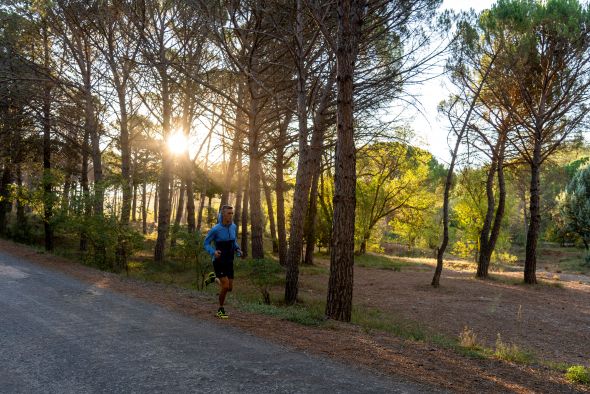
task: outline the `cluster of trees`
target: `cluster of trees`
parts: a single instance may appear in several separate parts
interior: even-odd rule
[[[537,247],[541,226],[541,173],[548,160],[560,149],[572,142],[579,133],[590,108],[587,104],[590,84],[590,38],[588,6],[570,0],[529,1],[500,0],[489,9],[460,23],[459,34],[454,50],[457,55],[449,64],[452,80],[458,88],[458,94],[450,99],[443,109],[448,115],[456,141],[444,195],[444,239],[438,254],[438,266],[432,284],[437,287],[442,267],[442,258],[448,242],[448,202],[453,168],[462,144],[466,145],[468,152],[486,161],[485,201],[485,214],[479,232],[477,277],[487,278],[491,256],[498,241],[507,204],[505,171],[512,167],[525,166],[529,175],[528,186],[528,216],[524,281],[531,284],[536,283],[536,269]]]
[[[347,1],[297,1],[284,3],[253,0],[241,1],[16,1],[1,6],[0,57],[2,165],[0,232],[31,238],[29,220],[41,220],[46,250],[53,250],[56,240],[71,242],[77,236],[80,251],[94,255],[107,268],[120,272],[136,246],[138,211],[144,234],[149,232],[148,215],[152,210],[156,233],[154,260],[162,264],[180,226],[192,233],[202,227],[204,212],[213,212],[212,197],[235,206],[243,247],[256,259],[264,257],[263,235],[267,217],[274,249],[286,271],[285,303],[292,304],[297,300],[298,270],[305,244],[311,260],[314,243],[318,242],[318,210],[330,216],[331,275],[326,315],[348,321],[351,313],[353,252],[355,243],[356,143],[371,144],[396,134],[379,120],[377,112],[404,94],[405,83],[429,63],[433,50],[426,51],[432,31],[425,22],[433,18],[441,0],[418,0],[398,2]],[[377,219],[391,213],[391,203],[410,204],[399,192],[390,191],[384,196],[377,192],[380,209],[362,231],[369,235]],[[176,152],[170,147],[171,138],[194,147]],[[15,203],[18,218],[10,225],[8,218]],[[331,200],[317,198],[330,190]]]
[[[233,204],[243,249],[256,260],[265,257],[265,231],[286,272],[285,303],[297,302],[300,263],[311,264],[316,246],[329,248],[331,268],[325,315],[334,319],[351,320],[354,251],[364,253],[388,234],[412,247],[421,242],[439,253],[438,277],[449,236],[449,215],[462,240],[477,245],[478,276],[486,277],[492,254],[502,240],[503,218],[510,206],[505,184],[522,185],[530,173],[529,207],[525,282],[534,283],[536,245],[540,226],[539,179],[544,163],[572,139],[587,114],[588,66],[587,10],[574,0],[528,1],[501,1],[483,14],[457,16],[456,36],[448,40],[449,19],[436,14],[442,0],[379,1],[359,0],[274,2],[257,0],[225,1],[26,1],[10,0],[0,7],[0,234],[33,241],[41,228],[45,249],[52,250],[56,242],[73,246],[108,270],[121,271],[145,235],[155,231],[154,261],[165,265],[169,248],[184,239],[214,222],[219,205]],[[440,107],[448,116],[456,142],[450,167],[446,170],[428,152],[407,144],[409,133],[404,127],[384,122],[381,115],[396,102],[408,102],[408,81],[416,82],[445,49],[451,51],[448,69],[458,93]],[[455,167],[464,153],[480,165],[457,176]],[[461,190],[451,203],[451,187],[458,176]],[[440,221],[445,225],[440,246]]]

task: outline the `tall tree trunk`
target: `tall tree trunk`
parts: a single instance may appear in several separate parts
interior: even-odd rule
[[[290,306],[296,302],[298,291],[299,264],[301,259],[303,244],[303,234],[305,214],[311,181],[308,162],[309,156],[307,116],[307,106],[306,81],[307,77],[305,63],[304,21],[303,0],[297,0],[296,33],[297,53],[297,112],[299,131],[299,152],[295,191],[293,198],[293,208],[291,212],[291,219],[289,235],[289,247],[287,252],[286,263],[285,303]]]
[[[536,252],[540,226],[540,173],[541,151],[541,146],[537,138],[534,148],[532,161],[530,166],[531,170],[530,195],[530,221],[527,234],[526,251],[524,274],[524,282],[528,284],[537,284],[536,273]]]
[[[304,261],[304,265],[313,265],[313,254],[315,249],[316,239],[317,214],[318,187],[321,168],[313,176],[310,194],[310,198],[308,214],[306,222],[308,226],[306,230],[306,245]]]
[[[25,206],[21,195],[23,187],[22,170],[20,159],[16,166],[17,183],[18,191],[17,199],[16,204],[16,224],[21,231],[22,236],[26,235],[26,230],[28,226],[25,214]]]
[[[440,287],[440,279],[442,272],[444,255],[449,239],[449,204],[450,190],[452,186],[452,178],[455,165],[460,144],[465,134],[474,108],[496,58],[497,52],[491,59],[475,93],[470,104],[469,109],[463,122],[461,129],[458,134],[454,149],[451,153],[451,162],[448,170],[444,188],[443,207],[443,238],[440,246],[437,251],[437,263],[431,284],[435,288]]]
[[[249,201],[248,182],[246,182],[246,187],[244,193],[242,208],[242,215],[241,224],[242,228],[241,235],[241,249],[244,253],[244,257],[248,255],[248,221]]]
[[[190,159],[189,150],[186,149],[181,161],[182,165],[182,179],[184,182],[186,193],[187,226],[188,232],[192,233],[196,230],[195,215],[194,191],[193,178],[192,163]],[[192,81],[188,79],[183,101],[182,124],[184,137],[188,140],[190,133],[190,129],[193,118],[193,107],[194,95]]]
[[[154,201],[154,212],[153,216],[154,218],[154,222],[156,222],[158,217],[159,211],[159,205],[158,207],[159,199],[159,185],[157,182],[155,186]]]
[[[354,89],[353,84],[355,63],[365,4],[364,0],[338,0],[337,65],[337,135],[335,161],[335,192],[333,201],[334,209],[332,243],[332,247],[330,255],[330,273],[325,314],[332,319],[349,322],[351,318],[353,289],[354,242],[356,194],[356,161],[353,125],[354,121],[353,117]]]
[[[498,206],[496,211],[496,215],[494,219],[494,223],[491,231],[489,243],[490,250],[489,252],[491,258],[491,254],[495,248],[500,232],[501,228],[501,224],[504,216],[506,200],[506,191],[504,174],[503,169],[503,158],[499,161],[498,170],[498,195],[499,193]],[[488,257],[488,261],[490,260]]]
[[[199,231],[202,227],[203,209],[204,209],[206,196],[205,192],[201,192],[200,197],[200,201],[198,215],[197,224],[197,228]]]
[[[147,180],[144,180],[142,184],[141,206],[142,224],[142,232],[145,236],[147,233],[147,200],[146,202],[147,196]]]
[[[204,187],[200,195],[200,202],[198,216],[197,229],[201,230],[202,226],[203,212],[208,186],[208,180],[205,180]],[[208,169],[208,162],[210,151],[211,135],[209,135],[207,144],[206,153],[204,164],[204,171],[206,172]],[[209,215],[209,211],[207,214]]]
[[[498,207],[495,206],[493,191],[493,175],[488,174],[488,180],[486,184],[486,191],[488,198],[488,208],[483,228],[480,239],[480,250],[476,277],[481,278],[487,278],[492,255],[500,232],[502,219],[504,214],[506,193],[503,166],[505,143],[505,139],[502,135],[499,139],[495,149],[497,153],[489,170],[497,172],[498,178]],[[490,177],[492,180],[490,185]]]
[[[131,210],[131,220],[134,222],[138,221],[137,220],[137,193],[138,185],[134,182],[133,187],[132,207]]]
[[[273,253],[278,253],[278,243],[276,233],[276,228],[275,224],[273,204],[270,187],[267,183],[264,178],[264,174],[261,173],[261,178],[265,196],[268,213],[270,225],[270,230],[272,242],[272,247]]]
[[[287,262],[287,239],[286,235],[284,191],[284,166],[285,142],[287,138],[287,128],[291,117],[287,116],[283,123],[280,126],[280,143],[277,149],[275,167],[275,172],[276,182],[275,189],[277,209],[277,227],[279,262],[281,266],[286,266]]]
[[[71,169],[67,169],[64,182],[63,191],[61,202],[61,209],[67,216],[69,213],[69,202],[71,187]],[[18,171],[20,171],[20,162],[19,164]]]
[[[488,270],[491,256],[491,252],[489,242],[489,237],[495,210],[494,185],[498,157],[495,153],[488,171],[486,183],[487,208],[482,229],[480,233],[479,242],[478,266],[477,268],[476,277],[483,279],[488,277]]]
[[[249,81],[250,97],[250,110],[248,114],[248,126],[249,130],[248,137],[249,169],[249,183],[248,187],[249,193],[248,200],[249,202],[251,238],[251,256],[255,259],[264,259],[263,234],[262,207],[261,200],[260,174],[261,168],[261,157],[259,151],[259,134],[260,132],[258,122],[259,103],[257,82],[251,77]]]
[[[42,108],[43,120],[43,180],[44,202],[44,215],[43,215],[45,239],[45,249],[50,252],[54,249],[53,214],[53,202],[51,164],[51,89],[50,82],[47,82],[44,91]],[[49,69],[50,59],[48,37],[47,29],[44,29],[44,51],[46,68]]]
[[[228,205],[230,191],[232,190],[232,181],[236,164],[241,157],[241,149],[243,134],[244,132],[242,128],[247,122],[247,115],[242,108],[246,103],[245,84],[240,82],[238,85],[238,93],[237,102],[240,104],[235,108],[236,114],[235,124],[233,125],[234,133],[233,139],[227,171],[225,175],[225,181],[223,187],[223,191],[220,203],[220,210],[223,205]]]
[[[176,213],[174,221],[174,228],[176,232],[179,228],[183,214],[184,202],[184,197],[186,186],[185,188],[185,183],[181,178],[181,184],[179,192],[178,201],[176,207]],[[174,232],[171,237],[171,247],[176,246],[176,235]]]
[[[10,185],[12,182],[12,163],[6,160],[0,181],[0,236],[6,236],[7,232],[8,224],[8,216],[12,203],[10,199]]]
[[[163,145],[162,154],[162,168],[159,181],[160,187],[159,195],[158,232],[155,248],[154,257],[154,261],[162,263],[165,258],[165,251],[166,239],[168,235],[170,219],[170,184],[172,177],[172,159],[169,150]],[[162,121],[164,141],[169,137],[171,125],[172,105],[170,96],[169,83],[166,66],[161,66],[160,74],[162,81],[162,98],[163,112]]]
[[[242,173],[243,171],[242,158],[242,154],[241,150],[238,154],[238,175],[237,186],[236,201],[234,207],[234,222],[236,225],[237,232],[240,228],[242,207],[243,189],[244,182],[243,181],[244,177]],[[238,233],[236,233],[236,237],[238,237]]]
[[[187,221],[187,228],[189,233],[193,233],[196,229],[195,216],[195,207],[193,178],[192,174],[192,170],[190,166],[191,162],[187,160],[186,165],[185,173],[186,193],[186,199]]]
[[[88,172],[89,160],[89,134],[88,130],[85,130],[82,145],[82,163],[81,176],[80,180],[83,198],[82,197],[83,214],[86,222],[90,219],[92,207],[89,186]],[[88,247],[88,235],[86,231],[86,226],[84,223],[81,227],[79,250],[83,252],[87,251]]]
[[[303,255],[303,241],[306,234],[305,229],[305,217],[308,209],[310,190],[314,176],[320,172],[324,136],[326,112],[332,92],[335,74],[330,76],[323,89],[319,105],[314,116],[314,125],[312,135],[311,147],[307,147],[307,131],[304,138],[300,135],[300,146],[299,159],[296,177],[296,182],[291,219],[289,237],[289,247],[286,258],[287,273],[286,275],[285,300],[287,304],[295,302],[298,291],[298,276],[299,270],[298,265]],[[300,128],[308,126],[300,122]]]
[[[217,221],[217,215],[213,212],[212,207],[212,196],[210,196],[208,197],[207,216],[207,223],[213,223],[213,226]]]
[[[122,193],[121,212],[121,226],[127,226],[130,219],[132,191],[133,189],[133,221],[135,221],[136,201],[136,185],[133,185],[133,180],[131,176],[131,149],[128,126],[128,120],[125,91],[124,87],[119,87],[118,92],[119,107],[120,113],[120,134],[121,156]],[[120,256],[125,258],[124,264],[126,264],[126,256]]]
[[[220,211],[222,206],[228,205],[229,199],[229,195],[232,189],[232,182],[233,176],[235,172],[235,168],[237,161],[238,151],[240,148],[239,136],[234,136],[234,140],[232,144],[232,148],[230,154],[230,158],[225,176],[225,182],[224,180],[223,190],[220,203],[219,210]],[[241,111],[238,109],[239,113],[244,111]],[[238,132],[236,130],[236,135]]]

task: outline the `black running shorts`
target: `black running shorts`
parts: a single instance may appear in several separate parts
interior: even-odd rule
[[[215,273],[217,278],[227,277],[230,279],[234,279],[234,272],[233,261],[231,260],[216,259],[213,263]]]

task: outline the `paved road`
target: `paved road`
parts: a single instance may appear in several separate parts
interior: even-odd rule
[[[0,393],[15,393],[174,392],[325,393],[342,393],[425,392],[425,388],[374,375],[364,370],[354,369],[326,359],[286,349],[233,328],[180,315],[151,304],[89,285],[60,273],[48,270],[0,252]],[[230,349],[231,353],[219,350]]]

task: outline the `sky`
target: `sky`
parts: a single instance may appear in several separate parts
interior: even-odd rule
[[[448,90],[444,87],[445,81],[445,77],[438,77],[418,86],[412,88],[411,93],[416,95],[422,107],[420,112],[416,110],[414,114],[409,117],[414,120],[409,124],[416,134],[414,143],[417,145],[429,150],[433,155],[446,164],[450,159],[449,146],[447,140],[447,124],[443,118],[437,118],[437,105],[448,96]],[[496,1],[488,0],[444,0],[442,9],[453,9],[457,11],[468,10],[472,7],[475,11],[479,11],[489,8]]]

